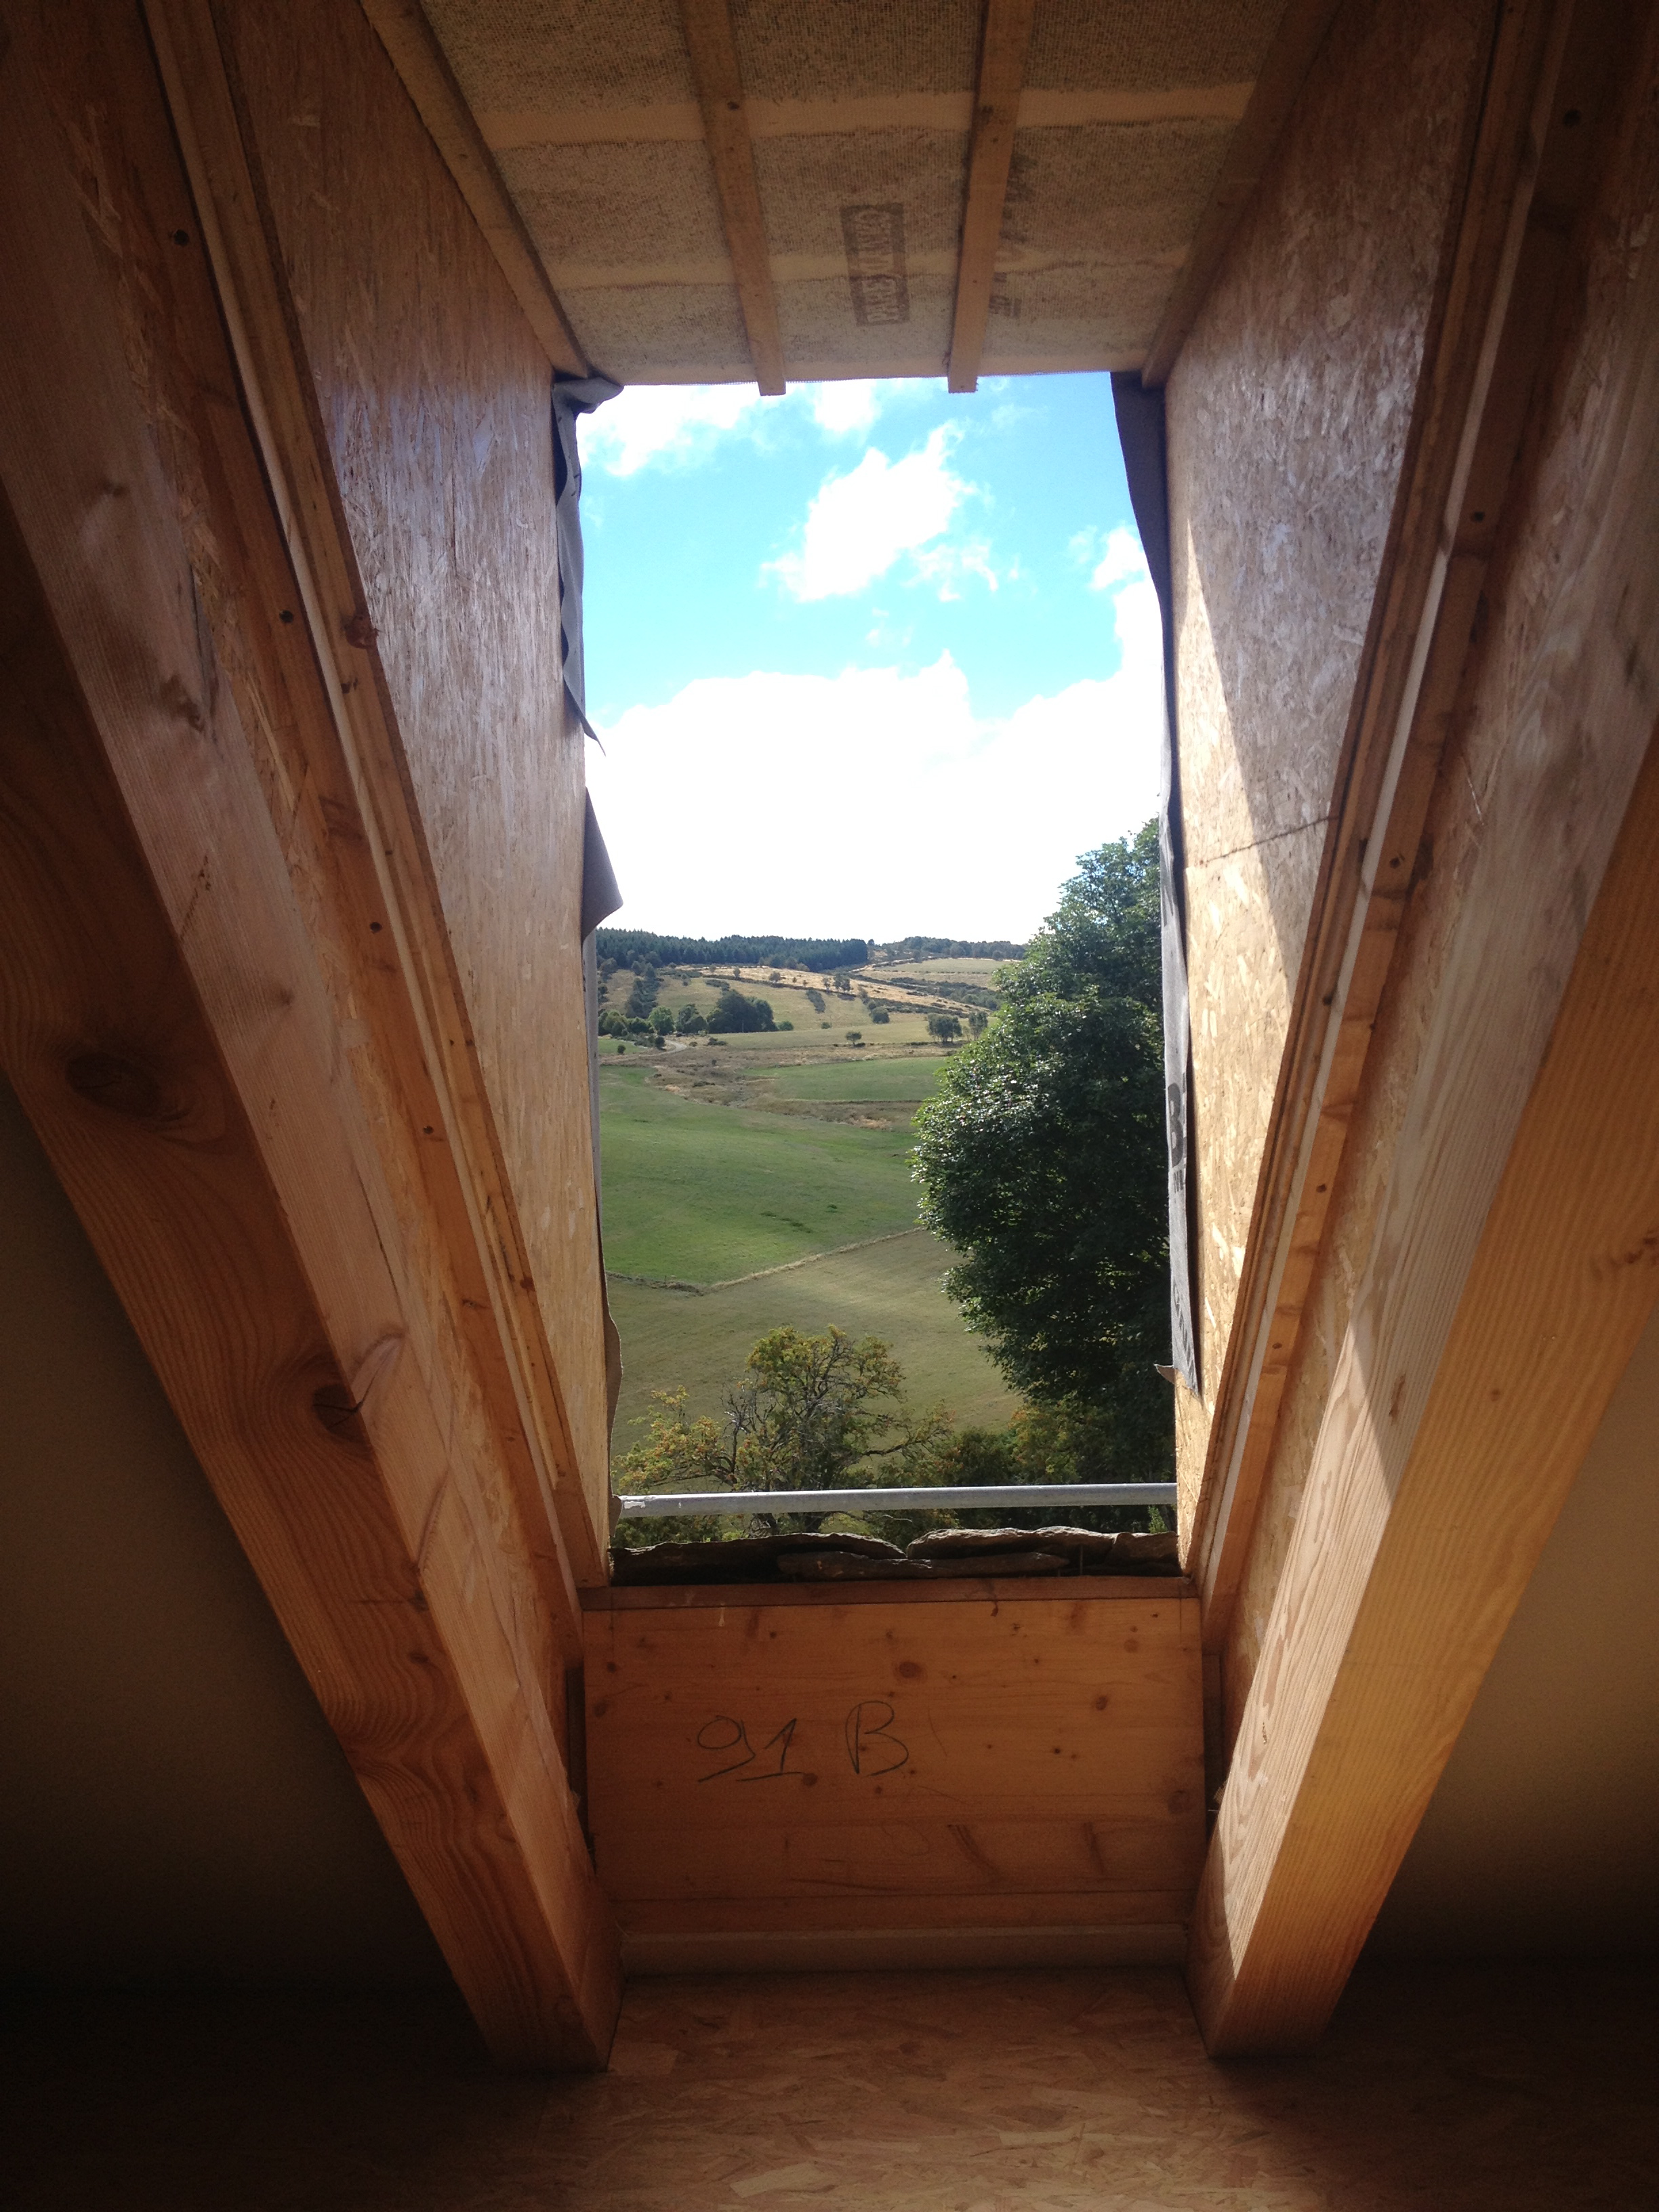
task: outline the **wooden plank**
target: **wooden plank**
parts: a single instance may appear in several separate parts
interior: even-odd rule
[[[966,133],[973,129],[975,93],[908,91],[825,99],[745,100],[750,140],[907,129]],[[702,112],[693,102],[665,102],[651,106],[502,110],[480,112],[477,123],[490,151],[541,145],[692,143],[704,136]],[[1019,99],[1018,128],[1072,128],[1094,124],[1130,124],[1189,119],[1240,121],[1246,110],[1254,84],[1240,83],[1164,88],[1025,88]]]
[[[987,0],[974,117],[948,370],[948,387],[953,393],[975,391],[990,311],[992,289],[1036,0]]]
[[[533,242],[502,180],[486,143],[418,0],[361,0],[364,12],[372,23],[418,113],[471,210],[528,321],[556,368],[582,376],[592,368],[547,275]]]
[[[945,1820],[892,1817],[861,1822],[817,1822],[810,1802],[802,1802],[792,1823],[696,1829],[619,1825],[606,1837],[599,1870],[612,1901],[750,1900],[768,1896],[849,1899],[883,1895],[945,1908],[970,1921],[986,1892],[1052,1899],[1053,1895],[1088,1895],[1098,1905],[1120,1893],[1180,1897],[1176,1911],[1160,1908],[1157,1917],[1182,1917],[1191,1901],[1203,1860],[1202,1827],[1170,1814],[1165,1801],[1148,1796],[1126,1818]],[[1067,1918],[1048,1901],[1043,1917]]]
[[[623,1954],[629,1977],[699,1974],[858,1973],[905,1974],[1063,1968],[1179,1966],[1186,1930],[1180,1919],[1070,1924],[1048,1922],[961,1928],[911,1926],[774,1929],[624,1931]]]
[[[1252,90],[1242,120],[1229,144],[1218,179],[1145,360],[1141,378],[1147,386],[1163,386],[1201,309],[1239,222],[1270,161],[1299,93],[1341,0],[1290,0]]]
[[[786,389],[783,349],[763,213],[756,174],[742,80],[728,0],[681,0],[681,15],[749,345],[759,391],[765,396],[781,396]]]
[[[1563,126],[1553,94],[1573,10],[1558,6],[1508,10],[1490,66],[1485,111],[1455,226],[1445,300],[1426,349],[1393,541],[1378,583],[1372,631],[1336,793],[1255,1203],[1249,1249],[1220,1382],[1188,1558],[1205,1592],[1206,1648],[1223,1648],[1243,1578],[1286,1384],[1382,996],[1408,902],[1431,789],[1453,713],[1532,390],[1567,261],[1562,218],[1583,187],[1578,131]],[[1536,187],[1542,219],[1532,221]]]
[[[1082,1929],[1184,1929],[1192,1905],[1194,1877],[1186,1875],[1177,1887],[1134,1891],[1091,1885],[1066,1892],[1051,1889],[1031,1893],[983,1887],[965,1895],[937,1894],[927,1899],[924,1917],[916,1894],[901,1890],[862,1889],[854,1901],[831,1890],[762,1895],[618,1899],[615,1910],[624,1936],[684,1935],[729,1938],[747,1933],[802,1936],[864,1930],[879,1933],[926,1927],[942,1934],[997,1929],[1014,1933],[1065,1925]]]
[[[594,2064],[604,2054],[617,1998],[615,1935],[593,1882],[561,1759],[558,1620],[575,1617],[550,1525],[528,1526],[506,1456],[507,1419],[461,1316],[477,1254],[448,1254],[421,1166],[440,1184],[443,1149],[410,1118],[426,1109],[406,974],[377,945],[385,914],[349,783],[329,761],[331,718],[219,328],[193,205],[137,11],[60,9],[18,33],[0,63],[3,284],[21,313],[0,341],[0,472],[8,504],[10,645],[6,718],[4,1060],[492,2047],[514,2061]]]
[[[986,1919],[987,1899],[1008,1899],[1000,1924],[1180,1918],[1202,1858],[1201,1726],[1196,1607],[1190,1599],[1144,1596],[1137,1603],[1060,1605],[1016,1601],[897,1608],[831,1605],[594,1613],[588,1615],[588,1807],[600,1881],[614,1900],[659,1905],[654,1929],[870,1925],[873,1900],[886,1900],[886,1925],[974,1927]]]
[[[1003,1602],[1069,1604],[1194,1596],[1197,1587],[1188,1577],[1079,1576],[1045,1578],[955,1577],[933,1583],[902,1582],[828,1585],[698,1584],[650,1586],[611,1585],[585,1589],[580,1593],[583,1612],[644,1612],[728,1608],[849,1606]]]
[[[1577,240],[1579,273],[1543,419],[1529,433],[1525,505],[1506,522],[1464,744],[1480,766],[1479,823],[1368,1263],[1338,1360],[1205,1869],[1188,1976],[1206,2039],[1218,2052],[1297,2049],[1318,2033],[1381,1904],[1659,1290],[1659,933],[1653,925],[1652,855],[1659,847],[1659,262],[1629,251],[1659,210],[1659,133],[1652,123],[1659,19],[1649,11],[1641,54],[1620,72],[1624,115]]]
[[[538,1297],[537,1280],[453,943],[427,831],[418,805],[307,365],[297,347],[294,317],[209,0],[149,0],[145,10],[258,450],[273,495],[304,617],[331,707],[334,746],[363,826],[364,844],[417,1024],[422,1077],[436,1094],[437,1116],[419,1125],[434,1137],[441,1130],[459,1172],[452,1194],[467,1224],[455,1222],[450,1241],[457,1250],[469,1236],[484,1295],[462,1310],[513,1405],[505,1436],[529,1525],[547,1521],[558,1531],[561,1575],[603,1582],[608,1532],[599,1532],[609,1472],[580,1449]],[[586,1112],[570,1115],[569,1140],[580,1152],[575,1188],[592,1188]],[[590,1402],[604,1402],[603,1375],[571,1379]],[[596,1318],[585,1347],[590,1365],[600,1358],[595,1285]]]

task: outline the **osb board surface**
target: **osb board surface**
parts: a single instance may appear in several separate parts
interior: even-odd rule
[[[431,0],[427,14],[589,356],[623,380],[743,380],[752,375],[680,13],[665,0],[636,0],[599,12],[562,0]],[[789,376],[940,374],[948,346],[983,19],[981,0],[933,0],[888,9],[735,0],[731,13]],[[1052,0],[1037,9],[997,271],[986,371],[1135,366],[1151,339],[1283,10],[1283,0],[1186,0],[1158,9]],[[861,318],[842,219],[859,209],[897,212],[891,270],[902,280],[878,316]]]
[[[8,2134],[8,2194],[17,2212],[96,2205],[112,2212],[716,2212],[803,2203],[877,2212],[1597,2212],[1647,2203],[1658,2148],[1650,2075],[1658,2020],[1649,1969],[1362,1968],[1317,2054],[1309,2061],[1218,2065],[1205,2058],[1176,1972],[1168,1970],[690,1978],[635,1983],[629,1993],[609,2075],[555,2082],[490,2072],[458,2009],[434,2000],[89,1999],[20,2008],[4,2058],[15,2110]]]
[[[234,4],[225,13],[372,623],[424,827],[585,1486],[602,1530],[608,1486],[604,1370],[578,925],[585,781],[580,736],[562,730],[549,376],[545,356],[360,10],[301,0],[281,9]]]
[[[1167,386],[1177,653],[1181,795],[1186,841],[1203,1371],[1212,1390],[1222,1368],[1297,969],[1397,483],[1440,258],[1482,13],[1477,7],[1364,0],[1340,14],[1310,77],[1283,143]],[[1180,1474],[1189,1508],[1199,1471],[1184,1451]],[[1205,1422],[1184,1423],[1189,1444],[1201,1443]]]
[[[1650,83],[1631,90],[1631,138],[1588,228],[1585,265],[1553,342],[1486,587],[1481,641],[1441,765],[1418,864],[1419,871],[1379,1016],[1279,1424],[1247,1571],[1224,1662],[1229,1737],[1248,1697],[1333,1382],[1413,1107],[1433,1083],[1425,1053],[1462,932],[1492,926],[1521,927],[1550,899],[1587,911],[1633,770],[1611,711],[1587,717],[1557,696],[1579,671],[1598,665],[1636,688],[1626,714],[1644,731],[1653,710],[1652,681],[1637,635],[1649,580],[1631,574],[1610,519],[1651,476],[1659,404],[1653,385],[1655,301],[1650,243],[1659,203],[1659,141]],[[1528,805],[1545,818],[1567,862],[1556,882],[1482,879],[1480,866]]]
[[[757,1899],[840,1899],[839,1915],[812,1911],[799,1924],[858,1927],[868,1897],[902,1900],[904,1925],[974,1925],[985,1897],[1001,1899],[1006,1917],[1048,1924],[1119,1917],[1167,1923],[1184,1916],[1204,1844],[1196,1602],[1152,1595],[1121,1604],[778,1608],[755,1603],[721,1610],[587,1614],[587,1812],[602,1884],[614,1900],[684,1905],[683,1918],[647,1916],[653,1927],[713,1925],[696,1909],[715,1899],[741,1903],[746,1927],[792,1923],[754,1916]]]

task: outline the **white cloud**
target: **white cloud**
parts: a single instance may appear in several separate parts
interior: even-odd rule
[[[1156,808],[1163,650],[1157,603],[1149,584],[1122,586],[1113,606],[1122,658],[1116,674],[1030,700],[1005,719],[975,714],[966,678],[947,653],[919,672],[850,668],[834,677],[766,673],[694,682],[662,707],[631,708],[605,732],[606,757],[588,749],[591,787],[627,902],[618,923],[705,934],[753,929],[894,938],[915,931],[1024,939],[1050,909],[1080,850],[1137,830]]]
[[[815,423],[828,434],[836,436],[870,430],[878,417],[884,393],[882,383],[866,380],[849,380],[820,383],[805,388]]]
[[[763,403],[752,385],[726,384],[700,386],[631,386],[580,422],[579,437],[584,470],[595,469],[618,477],[630,476],[653,462],[677,463],[703,458],[719,437],[741,428],[752,434]]]
[[[1114,528],[1107,538],[1103,554],[1090,579],[1090,588],[1099,591],[1115,590],[1123,586],[1151,582],[1139,536],[1135,531],[1124,526]]]
[[[829,440],[867,434],[887,408],[927,397],[931,388],[911,380],[846,380],[791,386],[786,397],[763,401],[753,385],[633,386],[580,422],[580,449],[585,469],[618,477],[629,476],[649,465],[679,465],[707,460],[722,441],[734,436],[759,442],[782,420],[809,421]]]
[[[768,566],[797,600],[808,601],[854,593],[888,572],[904,553],[915,554],[948,532],[962,502],[976,489],[954,474],[948,463],[961,431],[949,424],[936,427],[921,447],[895,464],[878,448],[870,447],[852,471],[828,478],[809,507],[801,547]]]

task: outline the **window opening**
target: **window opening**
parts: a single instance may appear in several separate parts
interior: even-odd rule
[[[624,1363],[613,1448],[617,1579],[813,1581],[1173,1566],[1171,1364],[1187,1365],[1172,1328],[1164,1229],[1170,1111],[1159,1018],[1170,902],[1159,899],[1160,775],[1166,781],[1165,541],[1146,559],[1147,419],[1128,422],[1133,496],[1106,375],[986,380],[971,397],[924,380],[808,385],[763,403],[750,386],[632,387],[581,420],[588,775],[623,900],[592,940],[606,1269]]]

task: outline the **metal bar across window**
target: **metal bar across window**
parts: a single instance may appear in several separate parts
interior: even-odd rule
[[[1174,1506],[1177,1486],[1172,1482],[1141,1482],[934,1487],[921,1486],[810,1491],[731,1492],[627,1495],[618,1500],[622,1518],[693,1518],[708,1516],[745,1516],[757,1513],[853,1512],[872,1510],[960,1510],[988,1508],[1024,1510],[1034,1507]]]

